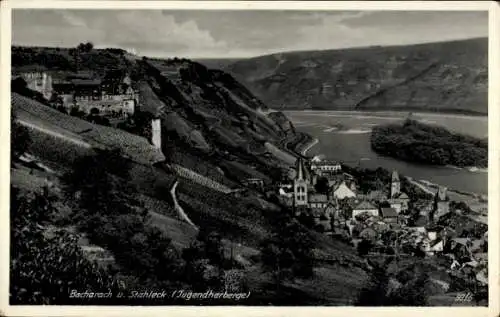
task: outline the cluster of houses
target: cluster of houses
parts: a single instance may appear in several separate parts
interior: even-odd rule
[[[342,171],[341,165],[337,162],[313,160],[299,158],[288,179],[278,184],[279,198],[293,209],[296,217],[307,217],[312,220],[315,229],[328,235],[337,235],[344,236],[356,246],[363,240],[370,241],[371,248],[370,254],[421,254],[425,256],[440,255],[448,259],[450,264],[448,268],[454,274],[462,274],[463,271],[472,270],[480,284],[487,284],[487,237],[461,237],[451,228],[437,224],[441,218],[458,211],[451,210],[446,187],[440,187],[433,199],[423,199],[413,200],[402,190],[398,173],[394,171],[391,177],[390,191],[387,193],[381,190],[364,193],[359,193],[354,177]],[[319,177],[329,179],[326,192],[318,193],[316,187]]]
[[[391,192],[388,198],[383,191],[372,192],[368,194],[362,194],[358,192],[356,182],[352,176],[343,172],[339,162],[312,160],[308,162],[299,157],[290,180],[279,183],[279,192],[282,200],[288,205],[294,208],[295,215],[299,217],[306,215],[312,217],[317,228],[329,235],[340,232],[347,228],[351,228],[364,217],[374,217],[394,228],[400,227],[406,220],[402,213],[408,210],[410,200],[406,193],[401,192],[401,187],[397,171],[392,174]],[[326,178],[328,182],[326,192],[318,193],[315,188],[319,178]],[[352,229],[348,230],[352,235]]]
[[[133,115],[139,102],[139,92],[135,87],[128,74],[117,71],[110,71],[100,78],[91,72],[81,72],[73,73],[58,71],[32,71],[28,72],[20,72],[15,75],[23,78],[26,82],[29,89],[39,92],[56,106],[65,108],[68,113],[72,110],[77,110],[87,114],[93,114],[102,116],[123,118]]]

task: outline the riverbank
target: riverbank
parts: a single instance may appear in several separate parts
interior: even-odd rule
[[[285,112],[286,116],[293,122],[297,131],[308,134],[314,138],[318,138],[320,142],[307,151],[308,156],[314,156],[323,154],[326,158],[337,161],[341,161],[353,166],[358,165],[364,168],[374,169],[381,167],[390,170],[397,170],[403,175],[407,175],[419,180],[423,179],[465,192],[488,194],[488,171],[480,169],[476,170],[452,168],[448,166],[441,166],[413,163],[378,154],[371,149],[370,140],[371,133],[339,133],[339,131],[324,131],[329,127],[334,127],[340,124],[348,130],[367,130],[379,125],[390,123],[401,124],[409,113],[396,114],[390,118],[381,115],[376,118],[367,114],[361,118],[349,112],[337,113],[314,111],[302,112]],[[427,119],[437,126],[441,126],[454,133],[470,135],[477,138],[487,137],[487,118],[468,117],[463,119],[455,118],[449,118],[440,114],[433,116],[422,116],[417,119]]]
[[[306,156],[307,152],[314,146],[319,143],[319,140],[316,138],[313,139],[313,140],[309,142],[302,151],[301,154],[304,156]]]
[[[456,117],[467,117],[471,116],[476,117],[487,117],[488,113],[464,110],[440,110],[422,109],[414,108],[416,109],[404,108],[395,108],[362,110],[340,109],[302,109],[289,108],[285,109],[277,109],[273,111],[290,112],[315,112],[322,113],[320,112],[337,113],[344,113],[365,115],[374,114],[380,115],[381,114],[410,113],[413,115],[420,115],[418,114],[427,115],[439,116]]]

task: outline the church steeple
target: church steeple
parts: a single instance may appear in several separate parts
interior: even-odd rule
[[[297,161],[297,174],[296,179],[299,180],[305,180],[305,174],[306,176],[304,164],[302,158],[298,158]]]
[[[391,183],[391,198],[393,198],[399,194],[401,189],[400,186],[400,182],[398,173],[395,169],[392,174]]]
[[[296,164],[296,176],[293,182],[294,184],[294,202],[296,206],[303,205],[308,205],[308,183],[306,179],[307,177],[307,172],[304,165],[302,158],[298,158]]]

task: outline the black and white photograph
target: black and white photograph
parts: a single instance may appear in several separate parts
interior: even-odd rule
[[[103,8],[11,8],[11,46],[2,50],[10,55],[10,100],[2,108],[10,108],[10,189],[2,210],[9,215],[8,305],[133,306],[329,306],[488,307],[491,294],[488,261],[489,171],[488,96],[489,78],[489,8],[465,10],[424,10],[350,9],[315,9],[304,4],[304,9],[225,8],[221,9],[111,7]]]

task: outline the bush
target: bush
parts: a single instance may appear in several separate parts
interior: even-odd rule
[[[362,256],[365,255],[367,255],[372,248],[373,247],[373,243],[369,240],[363,239],[358,243],[357,250],[358,254]]]
[[[313,240],[309,233],[295,220],[285,214],[281,214],[273,220],[277,221],[276,232],[268,239],[264,240],[261,244],[261,258],[264,269],[272,273],[275,279],[277,289],[279,289],[282,282],[286,279],[298,277],[306,278],[313,277],[314,257],[312,251],[314,244]]]
[[[68,294],[74,289],[81,290],[98,290],[105,291],[117,289],[117,284],[112,274],[101,269],[85,258],[77,243],[77,238],[70,233],[57,231],[48,236],[44,233],[45,225],[50,224],[51,216],[55,211],[52,200],[46,196],[37,193],[32,197],[21,197],[19,190],[11,186],[11,259],[10,282],[10,304],[34,305],[75,304],[80,300],[68,298]]]
[[[65,114],[68,114],[67,109],[63,106],[61,105],[56,108],[56,109],[61,112]]]
[[[389,275],[386,269],[389,265],[392,259],[388,259],[382,264],[371,263],[375,266],[370,280],[360,293],[355,305],[362,306],[423,306],[427,304],[427,299],[426,286],[429,280],[429,276],[425,273],[414,271],[412,267],[401,269],[396,275],[403,278],[402,285],[394,289],[390,290],[389,285]]]

